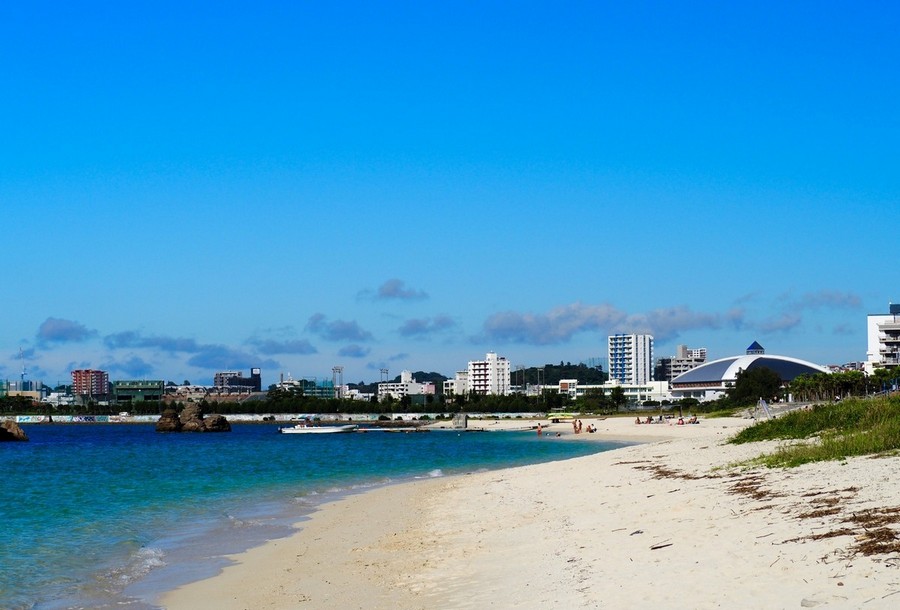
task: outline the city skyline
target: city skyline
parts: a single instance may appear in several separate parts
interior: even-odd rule
[[[215,371],[262,369],[264,387],[284,375],[327,378],[341,365],[345,383],[378,381],[380,369],[436,371],[448,377],[491,350],[509,359],[514,367],[605,357],[608,334],[651,333],[656,357],[673,355],[678,344],[707,347],[710,360],[741,353],[756,339],[770,352],[825,365],[865,360],[867,314],[887,312],[900,276],[890,249],[889,217],[900,194],[897,159],[897,6],[766,2],[749,5],[642,3],[519,3],[514,13],[503,3],[420,5],[233,3],[61,6],[13,1],[1,9],[0,52],[8,60],[0,106],[6,124],[0,155],[5,281],[0,289],[0,378],[17,379],[24,360],[31,380],[66,381],[72,369],[106,369],[112,379],[150,378],[210,384]]]

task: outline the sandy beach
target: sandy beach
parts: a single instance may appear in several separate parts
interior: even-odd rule
[[[775,442],[733,446],[724,441],[751,421],[737,418],[701,420],[699,425],[635,424],[633,419],[615,418],[596,420],[584,418],[583,425],[596,424],[598,433],[578,435],[589,440],[632,440],[641,444],[578,459],[393,485],[350,496],[322,507],[291,536],[238,555],[220,575],[168,592],[159,603],[168,609],[355,608],[429,609],[440,608],[893,608],[900,604],[900,557],[895,544],[871,555],[900,531],[900,485],[897,480],[898,458],[860,458],[777,470],[734,465],[778,447]],[[574,437],[571,424],[543,422],[545,442],[568,442]],[[528,425],[520,420],[470,423],[471,427],[498,429]]]

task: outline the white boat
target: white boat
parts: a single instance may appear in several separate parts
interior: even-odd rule
[[[346,433],[356,431],[359,426],[355,424],[331,425],[314,425],[305,423],[301,423],[290,427],[280,427],[278,430],[279,433],[290,434],[317,434],[340,433]]]

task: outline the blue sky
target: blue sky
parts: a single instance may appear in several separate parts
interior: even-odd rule
[[[711,358],[733,355],[757,340],[771,352],[828,364],[865,359],[865,314],[886,312],[889,301],[900,299],[900,271],[892,229],[900,194],[899,9],[889,2],[567,2],[81,2],[13,2],[0,5],[0,193],[4,279],[0,292],[0,376],[17,379],[23,354],[31,379],[66,383],[73,368],[104,368],[113,379],[151,378],[209,384],[215,371],[261,366],[265,384],[283,374],[331,379],[332,366],[344,366],[344,382],[378,381],[380,368],[435,371],[448,375],[492,350],[523,366],[604,357],[610,332],[652,332],[657,356],[672,355],[678,343],[708,348]]]

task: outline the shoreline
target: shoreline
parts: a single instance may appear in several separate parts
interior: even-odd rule
[[[856,458],[847,462],[812,464],[789,470],[739,469],[728,466],[777,448],[777,442],[726,445],[723,441],[750,421],[737,419],[705,419],[698,425],[637,424],[624,418],[583,419],[598,426],[598,433],[577,435],[590,440],[645,443],[569,460],[389,485],[320,505],[294,534],[229,558],[234,562],[216,576],[165,593],[156,601],[171,610],[213,603],[220,608],[397,608],[406,609],[483,607],[502,602],[503,607],[625,607],[653,603],[667,608],[762,607],[888,607],[900,599],[900,554],[867,555],[854,548],[867,527],[846,521],[869,510],[888,512],[900,505],[900,486],[894,476],[898,458]],[[558,424],[549,430],[571,440],[571,424]]]

